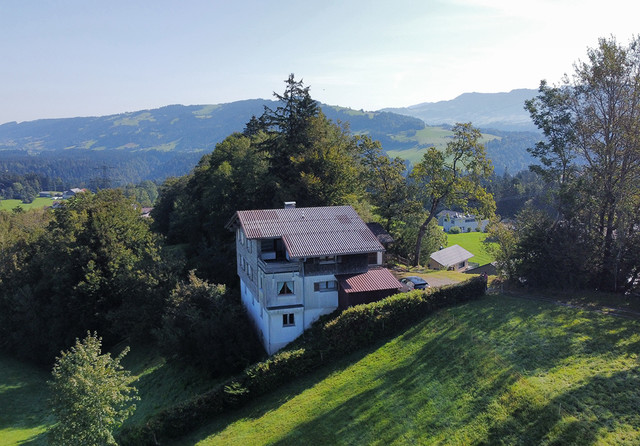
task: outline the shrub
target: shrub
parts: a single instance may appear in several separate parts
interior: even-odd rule
[[[458,234],[462,231],[461,230],[460,228],[456,226],[452,226],[449,230],[449,233],[452,234]]]
[[[267,393],[323,365],[325,361],[337,359],[399,332],[415,322],[438,309],[476,299],[482,296],[486,289],[486,279],[480,275],[461,284],[447,286],[436,289],[418,290],[389,297],[380,301],[351,307],[338,315],[334,314],[322,317],[300,338],[289,345],[289,350],[282,351],[263,361],[246,368],[243,372],[208,392],[159,413],[148,422],[146,426],[127,429],[120,437],[122,444],[142,445],[153,444],[160,438],[168,437],[173,438],[186,434],[213,415],[242,406],[259,396]]]

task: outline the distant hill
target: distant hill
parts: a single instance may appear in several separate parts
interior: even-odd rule
[[[65,187],[91,186],[108,184],[114,186],[146,180],[161,181],[170,176],[187,174],[203,155],[214,150],[215,145],[232,133],[242,131],[252,115],[261,116],[265,106],[275,110],[279,102],[262,99],[253,99],[213,105],[171,105],[160,108],[99,117],[84,117],[57,119],[45,119],[19,123],[13,122],[0,125],[0,169],[20,175],[33,172],[52,178]],[[365,134],[381,142],[384,149],[392,156],[399,156],[411,162],[418,161],[428,146],[444,147],[450,133],[448,125],[438,127],[426,126],[421,117],[386,110],[371,112],[321,104],[322,110],[330,120],[347,123],[353,134]],[[513,173],[526,168],[531,161],[526,149],[534,144],[539,137],[536,133],[500,131],[500,126],[494,126],[498,130],[486,132],[485,138],[490,156],[499,174],[506,169]],[[488,122],[489,110],[501,104],[514,103],[515,97],[513,92],[506,95],[510,98],[497,100],[495,95],[463,95],[450,102],[450,122],[470,121],[478,127]],[[429,108],[427,103],[405,109],[415,112]],[[466,114],[454,116],[454,110],[466,110]]]
[[[535,132],[537,129],[524,109],[525,100],[533,98],[538,92],[534,89],[518,89],[505,93],[465,93],[452,100],[436,102],[427,102],[404,108],[388,108],[383,110],[422,119],[428,125],[454,124],[456,122],[471,122],[477,127],[484,129],[495,129],[503,131]]]

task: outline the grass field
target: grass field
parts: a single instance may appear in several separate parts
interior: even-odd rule
[[[47,404],[48,393],[46,382],[49,376],[46,372],[0,354],[0,445],[4,446],[21,444],[40,445],[46,444],[42,435],[52,421],[48,413]]]
[[[46,381],[51,378],[49,373],[5,356],[0,356],[0,446],[5,446],[25,444],[36,446],[48,444],[44,434],[53,421],[47,403],[49,393]],[[124,360],[123,365],[132,372],[133,384],[138,390],[141,400],[136,402],[136,410],[133,416],[126,421],[124,425],[142,423],[150,414],[196,395],[212,387],[216,383],[200,372],[175,362],[168,363],[158,355],[155,349],[142,346],[134,346]]]
[[[440,150],[444,150],[448,142],[451,141],[452,132],[442,127],[428,126],[423,129],[416,131],[414,135],[409,136],[401,134],[394,137],[394,139],[400,142],[415,142],[415,146],[402,150],[388,150],[387,153],[391,158],[399,157],[414,164],[420,161],[426,150],[425,147],[430,146],[434,146]],[[490,134],[483,134],[481,141],[483,143],[500,138]]]
[[[22,203],[21,200],[14,199],[8,200],[0,200],[0,210],[6,210],[8,211],[13,209],[16,207],[21,207],[26,210],[34,208],[41,208],[53,205],[53,198],[36,197],[32,203],[26,204]]]
[[[290,384],[247,407],[217,419],[189,437],[173,443],[178,445],[345,444],[577,444],[640,444],[640,366],[637,359],[640,348],[640,322],[535,301],[499,296],[489,296],[479,301],[440,312],[397,337]]]
[[[458,245],[475,255],[469,261],[482,265],[493,262],[495,259],[485,249],[483,242],[487,235],[486,233],[476,232],[468,232],[470,233],[452,234],[447,234],[447,246]]]

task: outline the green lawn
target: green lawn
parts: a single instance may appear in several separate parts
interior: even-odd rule
[[[47,403],[48,389],[46,382],[50,377],[49,373],[9,357],[0,355],[0,446],[27,444],[36,446],[47,444],[44,433],[54,420],[50,415]],[[174,361],[168,362],[157,354],[156,349],[140,345],[132,347],[131,351],[124,359],[123,366],[132,372],[133,384],[138,390],[141,400],[136,402],[136,410],[133,416],[126,421],[125,425],[143,423],[148,416],[164,408],[171,406],[211,388],[216,383],[201,372]]]
[[[489,296],[479,301],[440,312],[397,337],[296,381],[242,409],[215,420],[189,437],[174,443],[179,445],[344,444],[576,444],[640,444],[640,364],[640,322],[545,303],[501,296]]]
[[[46,444],[42,435],[52,421],[47,408],[48,389],[45,381],[50,377],[46,372],[0,354],[0,445],[5,446],[9,445],[26,444],[35,445]]]
[[[476,232],[468,232],[470,233],[451,234],[447,234],[447,247],[454,245],[458,245],[475,255],[469,261],[482,265],[493,262],[495,259],[485,249],[483,242],[487,235],[486,233]]]
[[[28,204],[24,204],[21,200],[14,199],[8,200],[0,200],[0,210],[11,210],[19,206],[26,210],[34,208],[41,208],[53,205],[53,198],[36,197],[33,202]]]

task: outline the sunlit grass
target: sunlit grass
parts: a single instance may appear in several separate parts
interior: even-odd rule
[[[24,204],[21,200],[15,199],[4,200],[0,200],[0,210],[5,210],[9,211],[17,207],[21,207],[25,210],[36,208],[43,208],[52,205],[54,201],[52,198],[40,197],[36,197],[32,203]]]
[[[469,261],[482,265],[493,262],[495,259],[485,248],[483,241],[487,236],[487,233],[477,232],[467,232],[469,233],[451,234],[447,234],[447,246],[458,245],[475,255]]]
[[[361,352],[289,385],[243,409],[220,418],[178,444],[293,444],[637,444],[640,437],[640,385],[638,322],[539,302],[500,296],[489,296],[482,300],[438,313],[399,336],[368,351]]]

